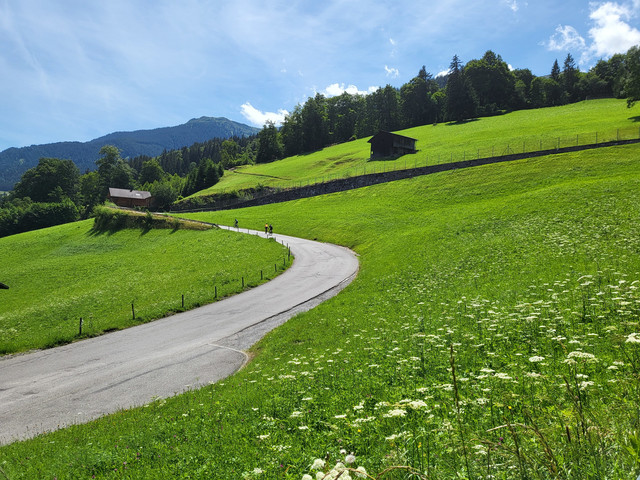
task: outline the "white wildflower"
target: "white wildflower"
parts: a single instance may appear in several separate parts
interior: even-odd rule
[[[365,478],[367,477],[367,473],[365,467],[361,466],[360,466],[356,468],[356,476],[360,478]]]
[[[541,356],[533,356],[529,358],[529,361],[532,363],[537,363],[541,362],[545,360],[545,357]]]
[[[389,418],[396,417],[403,417],[406,415],[406,411],[403,409],[393,409],[391,410],[382,416]]]
[[[315,459],[311,467],[312,470],[320,470],[324,468],[325,466],[325,461],[321,459]]]
[[[352,454],[350,454],[345,457],[345,463],[350,464],[354,463],[356,459],[354,455]]]
[[[625,343],[638,344],[640,344],[640,334],[634,332],[629,335],[626,340]]]
[[[598,361],[596,357],[592,354],[588,353],[577,350],[569,353],[568,358],[569,359],[573,360],[574,359],[579,359],[584,361],[587,363],[594,363]]]

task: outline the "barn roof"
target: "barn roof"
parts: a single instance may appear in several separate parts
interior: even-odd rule
[[[115,188],[109,188],[109,196],[112,198],[119,198],[138,199],[143,200],[151,197],[151,193],[147,191],[142,191],[125,189]]]
[[[405,139],[413,141],[417,141],[417,139],[413,138],[386,131],[379,131],[379,132],[375,134],[372,138],[368,140],[368,143],[372,143],[371,142],[381,138],[389,137],[393,137]]]

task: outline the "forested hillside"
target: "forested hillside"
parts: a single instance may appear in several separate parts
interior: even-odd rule
[[[528,69],[512,69],[502,57],[492,51],[487,51],[482,58],[469,60],[465,65],[455,54],[447,76],[434,78],[423,66],[416,76],[399,88],[388,85],[367,95],[352,95],[348,93],[328,98],[319,93],[294,109],[286,118],[281,129],[277,130],[274,125],[266,125],[259,134],[260,144],[256,159],[259,164],[298,154],[310,152],[332,144],[369,136],[381,130],[394,131],[421,125],[443,122],[460,122],[470,119],[502,114],[509,111],[562,105],[588,99],[608,97],[627,98],[630,105],[640,99],[640,47],[635,46],[625,54],[615,54],[608,60],[601,60],[587,72],[581,72],[570,53],[560,67],[557,60],[550,67],[549,76],[536,76]]]
[[[214,138],[244,137],[258,132],[255,128],[223,118],[202,117],[178,126],[128,132],[117,132],[86,142],[62,142],[18,148],[10,148],[0,153],[0,190],[11,190],[22,174],[28,169],[37,165],[40,158],[55,158],[72,160],[82,172],[94,170],[96,160],[100,157],[99,150],[106,145],[112,145],[118,148],[125,159],[143,155],[156,156],[167,150],[177,149]]]

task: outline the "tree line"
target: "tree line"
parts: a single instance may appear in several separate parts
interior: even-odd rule
[[[42,157],[38,165],[25,172],[10,194],[0,198],[0,237],[90,217],[93,207],[106,201],[109,187],[148,190],[155,197],[156,208],[165,209],[177,200],[216,184],[226,170],[242,164],[265,163],[289,156],[321,149],[325,146],[371,135],[381,130],[391,131],[445,121],[459,122],[480,116],[494,115],[513,110],[561,105],[590,98],[607,97],[626,98],[629,106],[640,100],[640,47],[635,46],[625,54],[614,55],[608,60],[601,60],[587,72],[581,72],[570,54],[566,57],[562,67],[555,61],[548,76],[536,77],[527,69],[511,70],[500,56],[488,50],[481,59],[470,61],[465,65],[454,55],[446,77],[434,78],[423,65],[416,76],[399,88],[388,85],[366,95],[344,94],[328,98],[321,94],[309,97],[303,105],[298,104],[286,118],[280,130],[268,121],[257,135],[224,139],[216,138],[176,150],[164,151],[156,157],[142,156],[124,160],[115,146],[102,146],[95,170],[81,173],[73,161]]]
[[[612,97],[628,99],[629,106],[640,99],[640,47],[634,46],[625,54],[616,54],[608,60],[601,60],[587,72],[581,72],[571,54],[567,55],[561,68],[557,60],[553,64],[548,76],[536,76],[528,69],[511,70],[501,56],[489,50],[482,57],[463,64],[457,55],[452,58],[448,74],[444,77],[435,78],[422,67],[416,76],[399,88],[388,85],[366,95],[353,95],[346,93],[328,98],[319,93],[310,98],[302,105],[298,104],[285,119],[280,129],[268,122],[258,134],[259,141],[256,162],[262,163],[319,149],[332,144],[372,135],[381,130],[390,131],[446,121],[460,122],[468,119],[499,114],[515,110],[562,105],[592,98]]]

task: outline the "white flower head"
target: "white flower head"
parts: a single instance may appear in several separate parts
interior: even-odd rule
[[[594,356],[595,355],[577,350],[569,353],[568,358],[568,360],[573,360],[578,359],[582,360],[587,363],[595,363],[599,360]]]
[[[634,332],[629,335],[626,340],[625,343],[638,344],[640,344],[640,333],[636,333]]]
[[[545,360],[545,357],[541,356],[533,356],[529,358],[529,361],[532,363],[537,363],[541,362]]]
[[[315,459],[311,467],[312,470],[320,470],[324,468],[325,466],[325,461],[321,459]]]
[[[403,409],[392,409],[387,413],[382,416],[389,418],[394,417],[403,417],[406,415],[406,411]]]
[[[355,455],[351,454],[350,454],[345,457],[345,463],[350,464],[354,463],[356,459]]]

